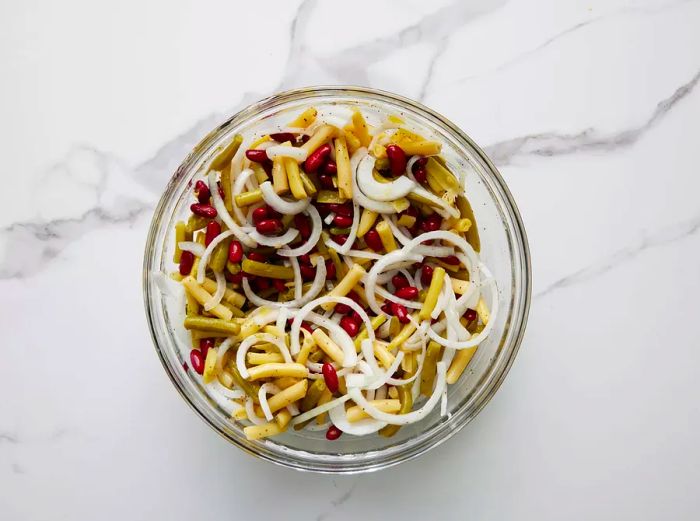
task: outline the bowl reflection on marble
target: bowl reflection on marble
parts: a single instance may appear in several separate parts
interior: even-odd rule
[[[511,366],[524,333],[530,301],[530,262],[526,236],[518,211],[510,193],[499,173],[481,149],[455,125],[435,112],[415,102],[390,93],[358,87],[312,87],[281,93],[247,107],[210,132],[185,159],[171,178],[155,211],[147,241],[144,263],[144,298],[149,325],[156,350],[168,375],[184,399],[215,431],[240,448],[263,459],[296,469],[332,473],[353,473],[381,469],[415,457],[445,441],[472,420],[495,393]],[[273,438],[256,441],[247,440],[240,425],[233,422],[225,411],[206,394],[198,377],[183,369],[183,363],[189,359],[190,342],[182,325],[184,306],[181,296],[169,288],[166,274],[173,271],[173,229],[176,222],[187,218],[191,195],[190,182],[216,147],[231,140],[233,134],[249,132],[265,120],[265,124],[283,123],[309,105],[334,103],[356,105],[399,115],[418,127],[424,128],[443,142],[443,153],[452,171],[466,171],[468,195],[474,210],[482,240],[481,258],[492,271],[497,282],[500,311],[490,335],[479,347],[464,375],[448,392],[448,415],[441,418],[438,408],[422,421],[402,427],[392,439],[376,435],[361,437],[345,436],[332,443],[326,441],[323,432],[289,431]]]

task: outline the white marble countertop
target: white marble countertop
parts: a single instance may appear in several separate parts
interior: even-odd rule
[[[0,138],[3,145],[3,195],[0,210],[0,325],[2,344],[0,371],[0,519],[6,520],[113,520],[270,518],[332,520],[383,519],[474,519],[675,519],[698,519],[700,471],[700,335],[696,322],[700,315],[700,179],[698,152],[700,129],[700,2],[609,0],[337,2],[104,2],[35,0],[0,5]],[[283,470],[242,453],[214,434],[183,402],[166,377],[152,348],[143,311],[140,273],[145,234],[160,190],[186,152],[206,131],[244,105],[286,87],[319,84],[365,84],[419,99],[456,122],[492,155],[516,198],[530,237],[535,294],[522,350],[501,390],[479,417],[450,441],[417,460],[371,475],[335,478]]]

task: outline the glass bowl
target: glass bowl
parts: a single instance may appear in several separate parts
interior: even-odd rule
[[[529,309],[531,289],[530,259],[525,231],[514,201],[498,171],[480,148],[453,123],[423,105],[391,93],[361,87],[309,87],[277,94],[243,109],[204,137],[176,170],[156,208],[146,244],[143,277],[146,314],[156,351],[169,377],[184,399],[202,419],[227,440],[247,452],[265,460],[295,469],[329,473],[355,473],[382,469],[415,457],[447,440],[473,419],[496,392],[512,364],[523,336]],[[234,134],[269,124],[284,124],[308,105],[326,105],[335,103],[350,104],[398,115],[443,142],[443,153],[452,170],[466,170],[468,195],[478,224],[482,245],[481,257],[497,280],[500,311],[490,336],[481,344],[461,379],[448,390],[448,416],[440,417],[438,407],[423,421],[402,427],[392,439],[376,435],[357,437],[346,435],[335,441],[326,441],[323,432],[290,431],[274,438],[257,441],[247,440],[240,425],[233,422],[222,408],[207,395],[197,375],[183,369],[183,363],[189,360],[190,343],[182,325],[184,314],[182,296],[171,290],[167,273],[173,272],[174,223],[188,217],[193,179],[216,147],[229,141]]]

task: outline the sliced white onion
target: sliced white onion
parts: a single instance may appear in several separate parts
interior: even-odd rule
[[[308,152],[306,149],[299,147],[286,146],[273,144],[273,146],[269,146],[266,150],[267,157],[272,160],[278,157],[287,157],[292,158],[299,162],[303,161],[307,158]]]
[[[423,368],[425,359],[426,351],[426,343],[423,338],[421,349],[422,347],[422,352],[419,358],[419,365],[415,373],[410,377],[406,379],[396,379],[390,376],[394,373],[389,374],[389,376],[386,380],[386,384],[390,385],[399,386],[404,385],[410,383],[420,377],[422,373]]]
[[[332,400],[314,408],[295,417],[290,421],[293,426],[304,422],[330,410],[331,409],[340,405],[349,400],[351,398],[346,394],[338,398]]]
[[[369,252],[363,250],[349,249],[344,255],[359,258],[377,260],[383,256],[381,254]]]
[[[234,220],[228,212],[222,199],[219,193],[216,176],[218,172],[211,170],[208,175],[208,182],[211,194],[212,201],[214,206],[217,211],[218,215],[231,232],[244,244],[249,247],[253,248],[257,246],[256,242],[249,237],[247,233],[244,232]]]
[[[323,221],[326,225],[330,225],[333,221],[335,217],[335,213],[331,212],[323,219]]]
[[[245,392],[240,389],[230,389],[222,384],[218,379],[215,379],[204,386],[212,392],[219,394],[226,398],[231,399],[240,399],[246,396]]]
[[[379,286],[375,286],[375,290],[376,294],[390,301],[403,305],[408,308],[413,309],[422,309],[422,302],[412,301],[394,296],[395,295]]]
[[[214,275],[216,280],[217,286],[216,290],[213,296],[205,302],[203,306],[205,311],[209,311],[220,303],[225,293],[226,287],[226,280],[224,275],[222,271],[214,271]]]
[[[312,229],[308,240],[302,245],[292,249],[282,249],[276,253],[281,256],[290,257],[300,256],[310,252],[317,243],[321,235],[322,229],[321,218],[316,208],[311,204],[304,212],[312,219]]]
[[[254,404],[253,400],[248,396],[245,403],[245,407],[247,414],[248,420],[255,425],[261,425],[267,421],[263,418],[258,417],[256,413],[255,414]]]
[[[245,225],[248,221],[242,210],[235,202],[235,196],[240,194],[243,190],[248,180],[252,177],[254,173],[252,169],[244,169],[234,181],[232,189],[232,204],[234,213],[241,225]]]
[[[367,149],[361,147],[354,153],[350,160],[353,188],[353,201],[365,208],[382,214],[389,214],[398,213],[392,204],[373,200],[366,196],[359,188],[357,181],[357,170],[360,162],[367,154]]]
[[[348,389],[348,393],[355,402],[368,414],[377,421],[395,425],[405,425],[417,422],[423,419],[434,409],[441,397],[446,385],[446,368],[444,362],[438,362],[436,383],[432,394],[422,407],[409,413],[401,414],[394,414],[386,413],[378,409],[374,406],[364,397],[359,389]]]
[[[422,187],[418,186],[414,190],[415,194],[431,201],[437,206],[436,211],[444,217],[453,217],[458,218],[460,217],[460,213],[458,209],[450,205],[445,201],[431,192]]]
[[[299,263],[296,257],[290,257],[294,275],[294,300],[300,301],[302,297],[302,289],[303,282]]]
[[[410,178],[415,181],[415,177],[413,175],[413,165],[418,161],[424,157],[419,155],[413,155],[408,161],[406,165],[405,172],[406,175]]]
[[[205,246],[197,242],[189,241],[182,241],[178,243],[178,247],[183,251],[188,251],[192,253],[196,256],[201,258],[204,254],[205,250]]]
[[[356,422],[349,422],[343,403],[327,411],[333,424],[344,433],[357,436],[364,436],[378,431],[387,425],[386,423],[375,420],[371,418],[360,420]],[[361,395],[361,391],[357,389],[352,390]]]
[[[454,248],[447,246],[430,246],[420,245],[413,248],[414,252],[425,256],[444,257],[454,254]],[[384,214],[383,218],[390,228],[392,233],[403,246],[405,246],[413,240],[408,237],[394,221],[393,218],[390,218]]]
[[[260,186],[264,201],[275,210],[284,215],[295,215],[305,210],[310,204],[312,198],[307,198],[292,202],[284,199],[275,193],[274,189],[270,181],[265,181]]]
[[[266,342],[274,344],[278,349],[282,355],[285,363],[293,363],[293,360],[287,347],[282,339],[268,333],[256,333],[244,339],[243,340],[238,347],[236,354],[236,366],[241,376],[245,379],[249,378],[249,373],[245,363],[248,350],[255,344],[261,342]]]
[[[307,293],[303,295],[300,299],[295,299],[285,302],[281,302],[266,300],[254,293],[247,278],[242,278],[242,287],[245,295],[255,306],[264,306],[274,308],[294,308],[302,306],[314,299],[322,290],[326,279],[327,271],[325,263],[319,263],[316,269],[315,277],[313,282]],[[284,250],[279,250],[278,253]]]
[[[274,418],[269,405],[267,398],[267,394],[270,393],[275,394],[281,391],[279,387],[272,383],[268,382],[260,386],[258,394],[259,403],[265,417],[268,421],[272,421]]]
[[[407,177],[401,176],[389,182],[381,182],[376,180],[373,175],[376,158],[368,154],[360,162],[357,168],[357,180],[360,190],[368,197],[372,199],[385,202],[392,201],[406,196],[417,188],[416,184]]]
[[[200,259],[198,267],[196,279],[198,283],[202,284],[204,281],[206,272],[206,268],[210,257],[214,249],[219,244],[234,234],[232,230],[228,230],[220,233],[218,236],[214,238],[206,248]]]
[[[299,232],[293,228],[289,228],[285,233],[279,236],[268,236],[261,234],[257,231],[253,231],[250,233],[250,237],[261,245],[278,248],[286,245],[295,239]]]
[[[289,314],[289,310],[285,307],[279,308],[279,313],[277,317],[275,326],[279,331],[283,332],[286,327],[286,321]]]

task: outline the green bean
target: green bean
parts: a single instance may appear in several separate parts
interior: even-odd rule
[[[468,218],[472,223],[470,227],[465,233],[465,237],[468,243],[473,247],[476,252],[480,252],[480,239],[476,220],[471,206],[466,196],[460,195],[457,199],[456,203],[462,217],[464,218]]]
[[[185,318],[184,325],[186,329],[191,329],[203,331],[212,331],[224,333],[228,333],[231,335],[237,335],[240,331],[240,325],[233,322],[221,319],[213,318],[198,315],[196,316],[188,316]]]
[[[248,259],[243,259],[242,266],[243,271],[249,274],[277,279],[290,280],[294,279],[294,273],[292,268],[290,267],[274,265]]]
[[[229,245],[232,239],[229,238],[224,240],[215,247],[211,255],[211,258],[209,264],[212,270],[218,272],[223,270],[226,266],[228,259],[228,253]]]
[[[210,220],[204,217],[192,214],[194,215],[190,216],[186,225],[186,230],[188,233],[192,233],[203,228],[207,226],[207,225]]]
[[[398,414],[406,414],[412,411],[411,410],[413,405],[413,400],[411,392],[411,388],[412,384],[406,384],[397,388],[401,407]],[[395,435],[401,427],[398,425],[387,425],[379,431],[379,434],[385,437],[391,437]]]
[[[243,139],[241,135],[237,134],[230,143],[223,148],[215,157],[211,164],[211,169],[219,171],[221,170],[230,163],[242,143]]]

